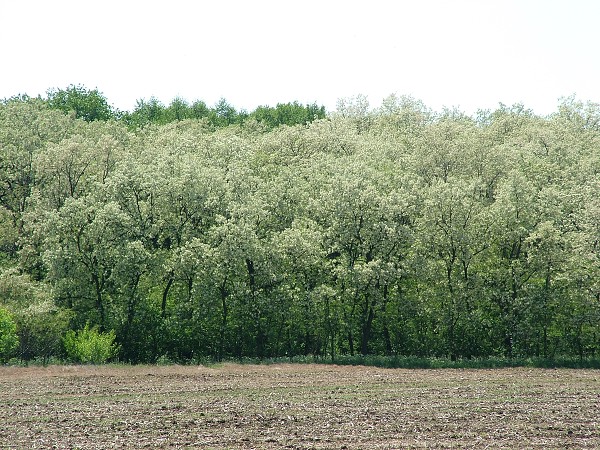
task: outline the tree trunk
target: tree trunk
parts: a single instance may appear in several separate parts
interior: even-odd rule
[[[369,354],[369,348],[368,348],[371,335],[372,324],[374,317],[374,310],[372,305],[368,305],[368,311],[367,316],[363,323],[361,337],[361,354],[365,355]]]
[[[163,320],[166,316],[166,310],[168,295],[170,289],[174,281],[173,274],[172,272],[171,272],[167,281],[167,284],[164,290],[162,295],[161,310],[161,317]]]
[[[228,295],[226,288],[226,283],[224,280],[219,289],[220,291],[221,303],[222,309],[220,333],[220,339],[218,353],[218,360],[221,361],[223,357],[225,344],[225,334],[227,325],[228,315],[228,309],[226,300]]]
[[[96,307],[99,313],[100,319],[100,325],[99,329],[102,333],[105,329],[105,311],[103,299],[102,288],[102,284],[97,274],[92,272],[92,279],[94,284],[96,295]]]

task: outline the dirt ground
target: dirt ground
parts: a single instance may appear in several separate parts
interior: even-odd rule
[[[31,449],[194,448],[245,449],[256,448],[323,449],[462,448],[600,448],[600,372],[591,370],[496,369],[492,370],[405,370],[313,365],[274,365],[270,366],[225,365],[218,367],[145,366],[131,367],[56,366],[44,368],[0,367],[0,448]]]

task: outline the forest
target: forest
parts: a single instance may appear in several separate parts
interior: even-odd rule
[[[450,358],[515,357],[599,357],[600,347],[600,105],[571,97],[560,100],[555,113],[540,117],[522,105],[505,106],[470,116],[452,108],[436,113],[416,99],[391,95],[374,108],[361,96],[339,101],[336,112],[297,102],[239,112],[223,99],[213,107],[176,98],[168,107],[153,99],[139,102],[133,112],[116,112],[99,91],[73,86],[34,99],[23,95],[0,101],[0,360],[65,358],[68,337],[86,330],[113,337],[118,361],[152,363],[163,357],[175,362],[312,355],[334,359],[340,355],[397,355]]]

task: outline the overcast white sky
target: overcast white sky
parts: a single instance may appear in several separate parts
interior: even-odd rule
[[[167,105],[177,95],[189,101],[200,99],[213,106],[222,96],[237,108],[251,110],[260,105],[291,101],[316,102],[334,111],[337,99],[364,94],[375,108],[390,93],[413,96],[432,108],[457,107],[470,114],[477,110],[521,102],[541,115],[555,111],[559,97],[575,94],[580,100],[600,102],[600,0],[301,0],[158,1],[110,0],[0,0],[0,99],[24,92],[32,96],[45,93],[48,88],[64,88],[73,83],[99,89],[116,108],[133,110],[137,99],[154,96]]]

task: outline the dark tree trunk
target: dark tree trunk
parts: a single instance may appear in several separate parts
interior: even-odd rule
[[[168,295],[170,289],[174,281],[173,274],[172,272],[167,280],[167,284],[164,290],[162,295],[161,310],[161,318],[165,319],[166,315],[166,310]]]
[[[228,293],[226,289],[226,283],[224,280],[219,289],[220,293],[222,310],[220,333],[220,339],[218,353],[218,360],[221,361],[223,357],[225,344],[225,334],[227,325],[228,317],[228,312],[227,299]]]
[[[374,317],[374,312],[373,307],[371,304],[368,308],[368,312],[367,317],[363,324],[362,328],[361,339],[361,354],[365,355],[369,354],[369,343],[371,335],[372,324]]]

